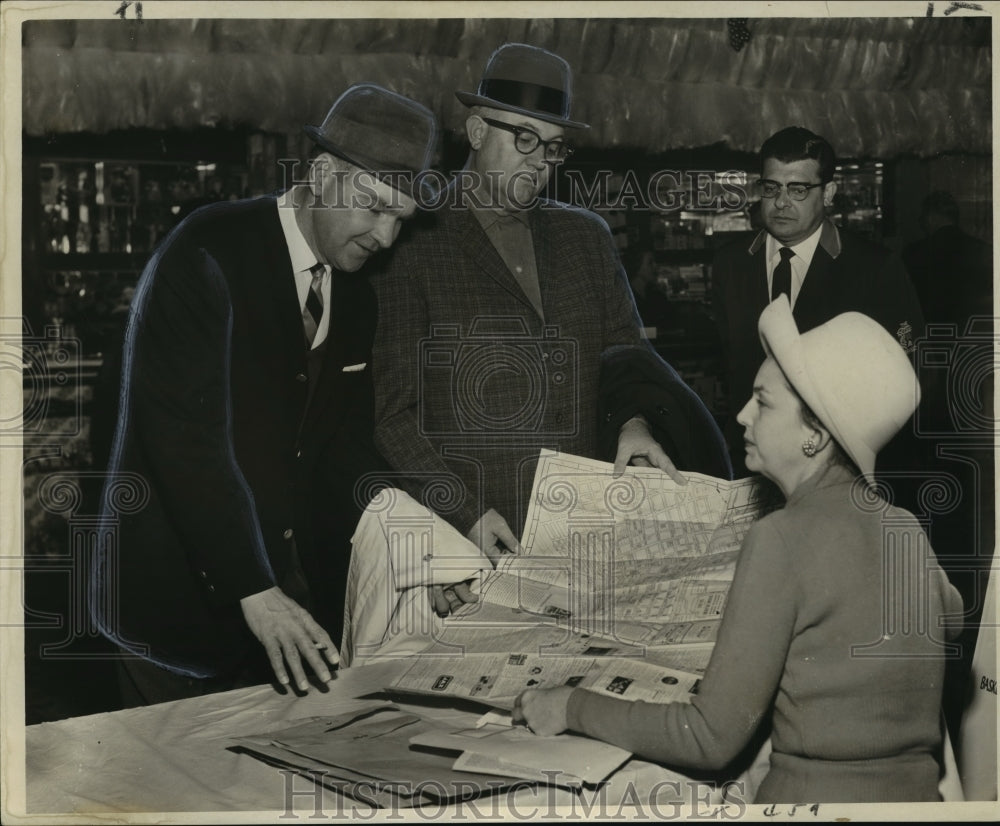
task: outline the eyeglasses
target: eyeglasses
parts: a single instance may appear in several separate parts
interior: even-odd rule
[[[760,179],[755,182],[762,198],[777,198],[783,187],[792,200],[801,201],[807,197],[811,189],[824,186],[824,183],[790,182],[784,185],[771,179]]]
[[[482,119],[490,125],[514,133],[514,147],[522,154],[527,155],[532,153],[540,144],[543,148],[544,160],[548,162],[563,161],[575,151],[561,138],[545,141],[536,132],[528,128],[485,117]]]

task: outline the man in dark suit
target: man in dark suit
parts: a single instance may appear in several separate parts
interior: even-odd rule
[[[904,248],[902,257],[914,283],[927,323],[954,323],[958,335],[965,334],[969,319],[992,316],[993,252],[991,245],[963,231],[959,225],[959,207],[953,195],[947,191],[937,190],[928,194],[923,202],[919,218],[926,237]]]
[[[468,162],[419,231],[395,249],[385,271],[373,279],[379,299],[379,325],[375,345],[376,443],[410,492],[453,524],[491,557],[517,548],[540,448],[598,458],[600,429],[613,431],[614,457],[619,474],[629,461],[679,475],[656,435],[662,428],[697,426],[718,433],[710,414],[678,377],[664,369],[656,380],[640,368],[643,388],[658,389],[641,403],[620,387],[606,393],[598,422],[601,355],[615,344],[646,353],[633,298],[606,223],[588,211],[538,197],[552,170],[569,152],[564,132],[587,126],[570,119],[570,69],[563,59],[544,49],[508,43],[491,56],[476,94],[459,92],[458,99],[471,109],[465,125],[471,148]],[[690,468],[727,476],[729,471],[720,437]],[[460,591],[434,594],[438,614],[445,614],[464,597]]]
[[[139,281],[126,338],[121,410],[103,504],[101,549],[95,564],[91,609],[101,631],[124,650],[122,681],[125,703],[158,702],[267,680],[272,670],[279,683],[309,690],[302,660],[326,683],[339,655],[328,631],[314,618],[342,615],[350,536],[363,504],[353,501],[354,480],[379,464],[372,437],[371,349],[376,319],[375,296],[360,270],[371,256],[395,242],[401,223],[415,212],[414,181],[428,167],[438,136],[431,111],[381,87],[362,83],[350,88],[334,103],[322,125],[304,127],[318,148],[307,178],[281,195],[206,206],[185,219],[156,250]],[[130,487],[133,499],[126,504],[119,494]]]
[[[846,311],[860,311],[880,322],[909,354],[913,352],[916,340],[923,332],[923,320],[917,296],[901,262],[890,251],[835,226],[826,216],[826,208],[832,205],[837,186],[833,179],[836,157],[828,141],[802,127],[786,127],[768,138],[761,147],[761,179],[758,185],[764,227],[752,240],[735,242],[719,250],[713,263],[713,304],[728,370],[729,425],[726,431],[735,473],[744,475],[742,432],[734,419],[752,394],[753,380],[765,357],[756,325],[763,308],[781,292],[788,293],[798,328],[802,333]]]

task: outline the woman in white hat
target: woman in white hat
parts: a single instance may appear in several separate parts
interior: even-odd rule
[[[747,467],[774,481],[786,496],[786,506],[757,521],[745,538],[712,659],[691,703],[658,704],[627,701],[569,687],[527,691],[518,696],[514,714],[540,735],[571,729],[623,747],[643,757],[681,767],[720,770],[736,758],[771,713],[771,767],[754,802],[832,802],[938,800],[941,695],[946,644],[938,617],[961,614],[961,598],[938,565],[924,532],[911,514],[887,504],[870,485],[877,452],[906,423],[919,401],[919,385],[904,351],[878,323],[859,313],[845,313],[800,336],[784,295],[763,311],[758,325],[768,357],[756,376],[754,394],[736,419],[745,429]]]

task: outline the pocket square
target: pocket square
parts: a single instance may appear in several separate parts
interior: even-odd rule
[[[342,369],[342,372],[358,372],[363,370],[367,367],[367,362],[363,362],[358,364],[344,366]]]

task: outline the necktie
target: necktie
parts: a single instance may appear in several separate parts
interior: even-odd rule
[[[796,254],[791,248],[782,246],[779,251],[781,259],[774,269],[772,281],[771,301],[775,299],[783,292],[786,294],[791,302],[791,271],[790,258]]]
[[[309,270],[312,274],[312,281],[310,285],[302,315],[307,348],[312,347],[323,313],[323,301],[321,287],[323,277],[326,271],[324,264],[317,263]]]

